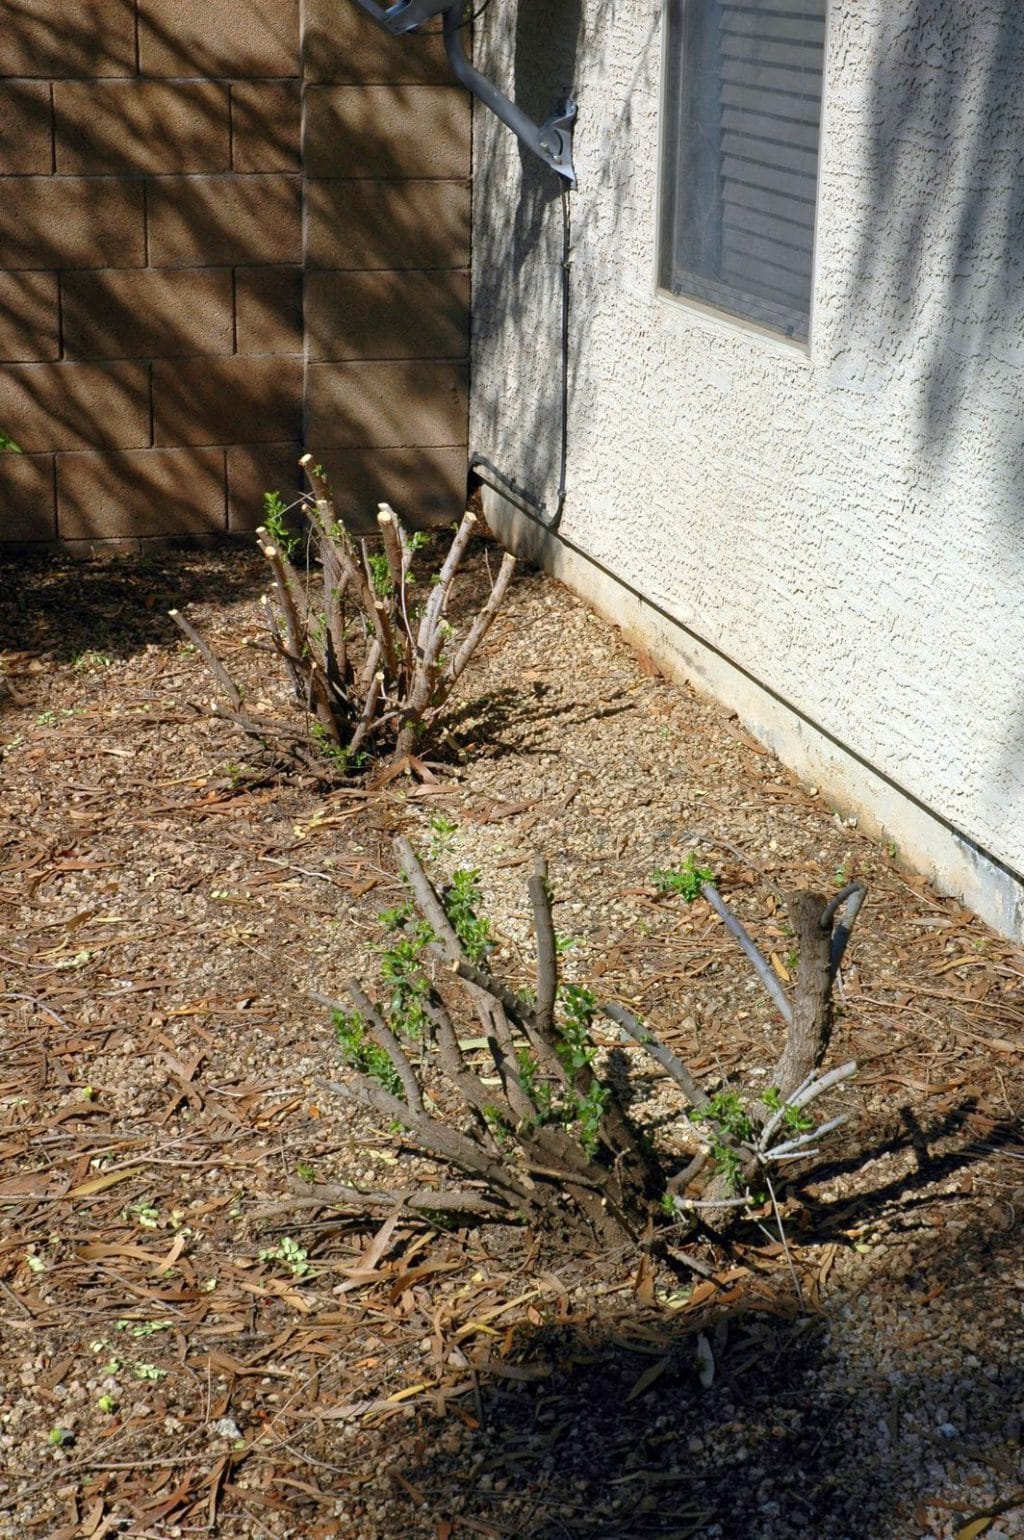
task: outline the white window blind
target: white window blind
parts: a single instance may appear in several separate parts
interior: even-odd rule
[[[808,336],[824,54],[826,0],[669,0],[667,80],[660,271],[661,285],[803,340]]]

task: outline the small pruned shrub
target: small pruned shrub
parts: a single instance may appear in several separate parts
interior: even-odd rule
[[[430,734],[501,605],[514,568],[514,557],[505,553],[488,597],[460,636],[447,618],[453,585],[478,521],[472,510],[465,513],[437,572],[418,578],[412,567],[426,537],[407,532],[395,511],[386,502],[379,505],[375,540],[355,536],[338,516],[324,472],[306,454],[301,462],[311,488],[299,507],[308,528],[308,562],[301,572],[297,563],[301,543],[294,512],[276,492],[265,495],[265,521],[256,534],[274,580],[262,606],[272,649],[286,671],[302,714],[297,722],[280,722],[251,707],[212,648],[176,608],[169,613],[206,662],[220,693],[209,705],[212,713],[233,723],[273,759],[288,758],[326,779],[344,778],[375,758],[418,770]]]

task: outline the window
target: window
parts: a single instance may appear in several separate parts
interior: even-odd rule
[[[667,55],[659,283],[670,292],[698,300],[801,341],[808,339],[825,32],[826,0],[669,0],[666,40]]]

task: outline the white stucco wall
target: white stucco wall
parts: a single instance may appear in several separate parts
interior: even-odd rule
[[[833,755],[837,788],[908,844],[908,853],[1009,931],[1020,925],[1011,876],[1024,868],[1024,4],[1007,0],[833,0],[830,8],[811,346],[803,350],[658,294],[655,285],[662,7],[645,0],[510,0],[485,11],[475,53],[483,68],[530,111],[541,117],[567,87],[579,100],[573,226],[568,495],[560,532],[680,622],[675,631],[562,553],[568,579],[657,633],[685,670],[729,698],[785,759],[819,777]],[[476,111],[473,446],[554,507],[558,473],[561,214],[553,175],[531,162],[489,114]],[[912,798],[910,822],[932,815],[966,839],[932,846],[899,825],[899,790]],[[879,774],[845,775],[835,739]],[[956,849],[976,876],[972,884],[957,867]],[[728,667],[714,650],[742,667],[730,687]],[[807,746],[823,730],[817,761]]]

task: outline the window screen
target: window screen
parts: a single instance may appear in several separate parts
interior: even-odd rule
[[[668,291],[697,299],[802,341],[808,337],[824,49],[826,0],[669,0],[668,13],[660,283]]]

